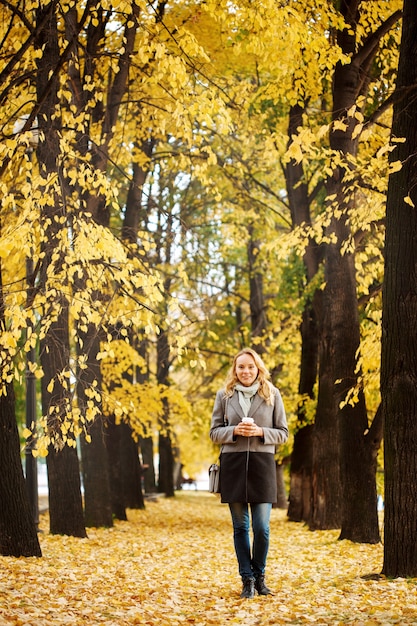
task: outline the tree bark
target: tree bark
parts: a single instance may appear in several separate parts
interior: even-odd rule
[[[16,557],[27,556],[42,556],[35,523],[27,493],[20,455],[20,443],[15,412],[15,399],[13,383],[5,380],[13,366],[10,360],[2,354],[0,378],[3,389],[0,395],[0,495],[0,554],[4,556],[12,556]],[[0,332],[5,331],[5,310],[3,296],[1,265],[0,266]]]
[[[288,501],[288,520],[296,522],[308,522],[311,514],[312,484],[312,461],[313,439],[314,425],[310,424],[301,427],[295,434],[293,448],[291,455],[290,490]]]
[[[143,468],[140,462],[139,455],[139,450],[137,442],[133,439],[131,427],[127,424],[123,423],[119,427],[121,431],[121,446],[119,450],[119,456],[121,460],[121,471],[123,483],[124,504],[127,508],[134,509],[143,509],[145,506],[144,502],[142,482],[143,472]]]
[[[390,175],[387,200],[385,254],[385,273],[383,295],[383,319],[381,381],[381,390],[384,421],[385,504],[384,527],[384,550],[383,573],[389,577],[413,578],[417,576],[417,403],[417,246],[417,193],[416,189],[417,173],[417,14],[414,0],[404,0],[404,9],[400,55],[394,105],[392,133],[395,149],[390,156],[391,162],[400,160],[403,169]],[[396,138],[405,138],[405,142],[396,143]]]
[[[258,261],[258,256],[261,243],[254,235],[254,229],[251,225],[248,229],[249,238],[247,246],[247,250],[249,273],[249,300],[251,319],[251,339],[254,349],[261,355],[266,352],[268,340],[266,333],[268,322],[267,318],[263,284],[263,273]]]
[[[82,468],[84,491],[84,499],[85,521],[87,527],[113,527],[109,470],[109,463],[105,440],[106,429],[102,409],[102,400],[97,398],[93,401],[98,412],[93,423],[86,425],[91,442],[86,441],[85,435],[81,435],[80,439],[81,445]],[[90,324],[86,333],[79,331],[87,358],[85,362],[86,367],[78,371],[77,394],[79,409],[85,416],[89,399],[86,395],[86,390],[92,388],[93,382],[97,383],[96,389],[102,390],[102,380],[99,362],[96,357],[100,349],[99,330]]]
[[[155,493],[156,491],[155,469],[154,464],[154,451],[153,440],[151,436],[147,437],[140,438],[140,445],[142,457],[143,465],[148,466],[144,474],[144,489],[145,493]]]
[[[284,476],[284,467],[282,463],[276,463],[276,471],[277,493],[277,501],[273,508],[277,508],[287,510],[288,506],[288,498],[286,492]]]
[[[48,448],[47,462],[48,480],[50,532],[54,534],[61,534],[82,537],[86,536],[82,504],[79,463],[76,447],[70,447],[66,444],[59,448],[52,444]],[[40,355],[44,376],[41,381],[43,413],[49,416],[48,423],[51,430],[59,429],[60,422],[66,420],[66,413],[71,405],[70,390],[56,378],[57,373],[69,370],[69,343],[68,320],[68,306],[64,300],[58,320],[51,325],[46,336],[40,343]],[[54,386],[52,392],[48,389],[50,381],[54,381]],[[69,433],[67,439],[73,439]]]
[[[158,488],[158,493],[164,493],[166,497],[172,497],[175,495],[174,484],[174,460],[171,436],[163,430],[159,434],[159,465]]]
[[[1,474],[0,489],[0,554],[4,556],[25,557],[33,556],[38,557],[42,556],[35,524],[29,502],[20,457],[20,444],[14,408],[14,392],[12,384],[6,383],[6,395],[0,394],[0,470]]]
[[[122,434],[121,425],[116,423],[114,416],[107,417],[105,432],[105,443],[107,452],[109,472],[109,479],[111,502],[111,508],[114,518],[123,521],[127,521],[127,516],[125,502],[123,476],[122,472],[121,443],[121,436]]]
[[[79,461],[76,448],[67,446],[59,450],[55,450],[52,445],[48,452],[47,463],[49,495],[48,499],[50,522],[50,530],[52,534],[73,536],[83,538],[87,536],[85,528],[82,503]]]
[[[158,484],[158,493],[164,493],[168,497],[172,497],[175,495],[174,484],[174,458],[172,441],[171,437],[170,414],[169,404],[165,398],[163,400],[164,410],[164,414],[161,421],[159,436],[159,461]],[[169,361],[170,348],[168,334],[166,330],[161,330],[157,340],[157,380],[160,385],[168,385]],[[170,292],[168,287],[167,293]]]
[[[288,516],[291,521],[310,521],[312,496],[313,442],[314,425],[308,422],[306,414],[306,398],[314,399],[314,389],[317,379],[318,367],[319,328],[321,292],[317,290],[305,302],[300,330],[301,334],[301,355],[299,385],[298,390],[300,398],[297,414],[297,425],[291,457]],[[302,163],[298,163],[292,160],[285,168],[286,184],[293,228],[311,225],[310,200]],[[307,284],[309,285],[318,272],[320,263],[320,252],[315,242],[310,239],[307,244],[303,259]],[[298,104],[290,107],[288,128],[289,144],[303,123],[304,107]]]

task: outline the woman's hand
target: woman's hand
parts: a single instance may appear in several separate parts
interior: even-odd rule
[[[238,435],[246,437],[263,437],[263,429],[259,426],[254,423],[250,424],[245,423],[241,421],[234,429],[234,435]]]

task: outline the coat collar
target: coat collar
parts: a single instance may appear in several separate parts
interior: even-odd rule
[[[239,392],[235,391],[232,397],[228,401],[229,406],[227,412],[230,413],[230,409],[233,409],[235,413],[237,413],[240,418],[244,416],[242,408],[240,405],[238,397],[238,393]],[[253,416],[253,415],[263,401],[263,400],[258,393],[253,397],[248,415],[249,416]]]

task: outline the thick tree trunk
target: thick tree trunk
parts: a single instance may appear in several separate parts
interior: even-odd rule
[[[51,445],[48,449],[47,463],[48,477],[50,532],[54,534],[62,534],[82,537],[86,536],[82,504],[79,463],[76,448],[66,446],[60,450]],[[60,410],[60,419],[64,421],[70,405],[70,390],[56,378],[57,373],[69,370],[69,344],[68,321],[68,308],[64,301],[63,308],[57,321],[52,324],[46,336],[40,343],[40,355],[44,376],[42,380],[42,405],[44,415],[49,415],[49,421],[52,431],[57,427],[55,420],[57,415],[55,407]],[[51,380],[55,380],[52,392],[48,387]]]
[[[55,534],[73,536],[83,538],[87,536],[85,528],[82,503],[79,461],[76,448],[67,446],[58,451],[51,446],[48,451],[47,462],[49,494],[48,498],[50,522],[50,533]]]
[[[276,463],[276,472],[277,494],[277,501],[273,508],[277,508],[287,510],[288,506],[288,499],[285,486],[284,469],[284,465],[281,463]]]
[[[121,437],[122,433],[120,424],[116,424],[114,416],[107,417],[105,433],[105,443],[107,451],[109,474],[109,478],[112,513],[115,519],[127,521],[127,517],[125,505],[124,488],[122,469],[121,446]]]
[[[290,469],[290,487],[288,516],[291,521],[310,521],[312,497],[313,441],[314,425],[309,422],[306,415],[305,398],[314,398],[314,388],[317,380],[318,364],[319,327],[321,292],[316,290],[311,300],[307,300],[302,316],[301,329],[301,356],[299,386],[298,390],[300,397],[297,418],[297,430],[295,434]],[[292,161],[286,166],[285,173],[288,197],[293,227],[311,224],[309,191],[305,179],[303,164]],[[307,283],[311,282],[316,275],[320,264],[319,250],[315,242],[310,240],[307,245],[303,259]],[[290,107],[288,134],[290,144],[293,136],[303,124],[304,108],[298,104]]]
[[[96,398],[94,401],[97,412],[94,422],[86,425],[91,440],[89,444],[86,440],[84,435],[80,437],[81,449],[84,498],[85,522],[88,527],[111,527],[113,523],[110,486],[108,456],[105,441],[106,428],[103,422],[102,403],[101,398]],[[99,332],[95,326],[89,325],[86,333],[79,332],[83,345],[86,349],[87,357],[85,363],[86,367],[78,371],[77,394],[79,408],[82,414],[86,414],[88,403],[92,399],[86,396],[86,392],[96,383],[96,389],[100,391],[102,387],[100,364],[96,357],[100,350]]]
[[[99,419],[89,426],[88,431],[91,437],[91,443],[86,442],[85,437],[81,436],[80,440],[81,444],[82,470],[84,493],[84,500],[85,522],[87,527],[113,527],[113,522],[110,489],[107,452],[104,441],[103,425],[100,419]]]
[[[0,373],[3,388],[0,397],[0,509],[0,554],[4,556],[12,556],[16,557],[27,556],[42,556],[37,534],[36,527],[30,506],[23,473],[20,455],[20,443],[15,412],[15,396],[12,382],[5,382],[5,376],[10,374],[9,367],[14,367],[3,354]],[[0,332],[4,332],[5,326],[4,307],[1,268],[0,266]]]
[[[290,488],[288,510],[288,517],[290,521],[299,522],[303,521],[308,523],[311,513],[312,485],[312,461],[313,439],[314,425],[310,424],[302,427],[295,433],[293,448],[291,456]]]
[[[399,142],[391,155],[391,161],[401,161],[403,168],[390,176],[387,205],[385,253],[385,277],[383,297],[383,319],[381,385],[383,413],[385,421],[384,434],[385,492],[384,551],[383,573],[389,577],[417,578],[417,390],[417,248],[416,244],[417,234],[417,123],[417,14],[414,0],[405,0],[402,35],[394,111],[392,134],[394,138],[406,138],[405,143]]]
[[[301,328],[301,338],[302,342],[299,386],[300,402],[298,408],[298,428],[294,436],[294,442],[291,456],[290,485],[288,516],[291,521],[302,521],[309,522],[311,514],[311,506],[313,494],[312,487],[314,424],[308,422],[306,414],[305,398],[314,398],[314,388],[317,377],[319,336],[317,321],[318,304],[321,299],[321,292],[315,292],[313,299],[313,304],[307,303],[303,312]]]
[[[339,435],[338,422],[335,418],[336,412],[333,389],[334,383],[333,377],[325,368],[328,362],[329,355],[320,357],[322,365],[319,377],[319,391],[313,439],[312,478],[312,502],[309,525],[312,530],[321,530],[339,528],[341,523],[341,495],[340,472]],[[321,339],[321,351],[327,354],[328,350],[328,337],[324,335]]]
[[[140,462],[138,446],[132,435],[132,430],[128,424],[120,424],[121,433],[121,443],[119,451],[119,456],[121,460],[121,470],[123,485],[124,503],[127,508],[134,509],[144,509],[144,503],[142,483],[143,469]]]
[[[159,465],[158,488],[158,493],[164,493],[166,497],[172,497],[175,495],[174,486],[174,461],[171,437],[167,433],[160,432],[159,437]]]
[[[27,494],[20,456],[20,444],[14,409],[14,394],[12,384],[7,384],[7,395],[0,395],[0,471],[1,475],[0,488],[0,554],[4,556],[24,557],[31,556],[42,557],[35,524]]]

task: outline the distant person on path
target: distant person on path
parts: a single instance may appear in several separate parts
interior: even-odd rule
[[[260,356],[253,349],[245,348],[235,356],[223,389],[217,392],[211,421],[210,438],[214,443],[221,444],[220,467],[220,479],[221,501],[229,504],[233,524],[234,542],[240,575],[243,583],[241,598],[253,598],[256,590],[261,596],[272,593],[265,583],[265,571],[269,542],[269,527],[272,504],[276,502],[277,494],[275,455],[276,446],[285,442],[289,436],[284,406],[279,390],[269,380],[270,376]],[[251,552],[250,533],[250,513],[252,520],[253,543]]]

